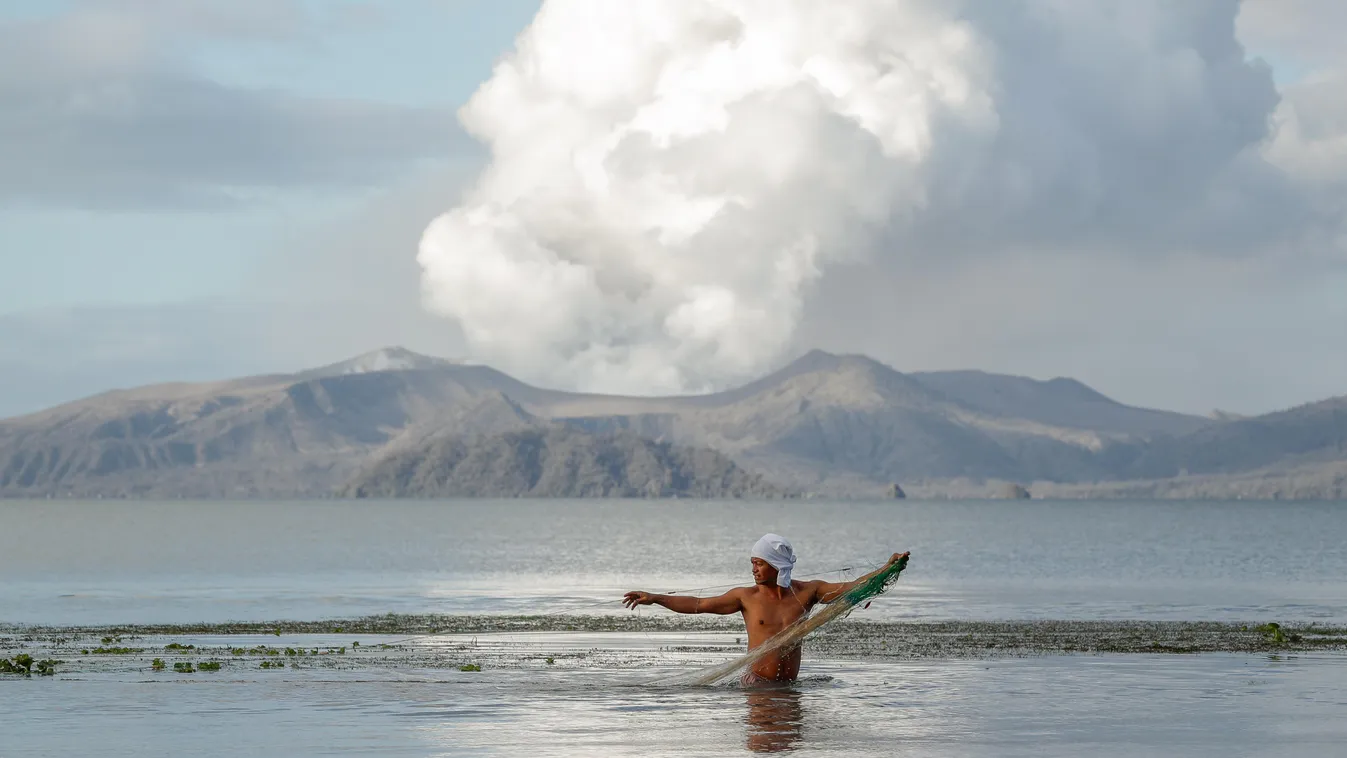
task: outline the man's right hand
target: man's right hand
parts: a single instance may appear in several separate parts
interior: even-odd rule
[[[639,605],[650,605],[654,603],[654,597],[649,593],[641,591],[632,591],[625,594],[622,602],[627,608],[632,609]]]

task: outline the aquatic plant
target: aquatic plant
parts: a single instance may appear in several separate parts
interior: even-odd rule
[[[553,657],[550,656],[545,659],[546,664],[549,665],[554,665],[555,661]]]
[[[1256,631],[1263,635],[1265,640],[1271,644],[1276,645],[1286,645],[1287,639],[1279,624],[1275,622],[1270,622],[1257,627]]]
[[[191,662],[174,662],[173,667],[174,671],[180,673],[195,673],[195,668]]]
[[[104,636],[101,640],[102,645],[107,646],[112,645],[119,643],[123,640],[123,636]]]
[[[235,656],[243,656],[247,651],[243,648],[232,648],[230,652]]]
[[[192,645],[184,645],[175,642],[165,646],[165,650],[194,650],[196,646]]]
[[[210,662],[204,662],[197,664],[200,671],[219,671],[221,668],[221,663],[212,661]]]
[[[351,646],[352,648],[356,648],[360,646],[360,645],[359,641],[353,641],[352,645]]]
[[[10,659],[0,658],[0,674],[16,674],[24,676],[30,676],[35,673],[41,676],[50,676],[54,674],[56,665],[63,661],[52,659],[45,659],[37,662],[29,654],[19,654]]]
[[[282,661],[261,661],[259,668],[265,669],[278,668],[283,668],[287,665]]]
[[[144,648],[116,647],[99,647],[88,651],[86,654],[105,655],[126,655],[144,652]]]
[[[11,659],[6,659],[0,658],[0,673],[29,675],[33,664],[33,660],[31,656],[26,654],[20,654]]]
[[[465,664],[460,667],[460,671],[465,672],[479,672],[482,670],[480,665],[474,664]]]
[[[158,658],[154,658],[151,664],[152,670],[157,671],[161,671],[165,669],[166,665],[162,659]]]

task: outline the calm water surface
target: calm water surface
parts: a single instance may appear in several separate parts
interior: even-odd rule
[[[146,675],[0,683],[0,712],[6,725],[1,751],[8,758],[57,755],[144,756],[221,755],[280,756],[355,755],[378,756],[715,756],[792,751],[801,755],[918,756],[1342,756],[1347,749],[1347,658],[1310,656],[1280,660],[1256,656],[1056,657],[988,661],[812,662],[808,679],[787,690],[754,692],[730,688],[660,688],[634,684],[654,673],[585,668],[549,671],[489,670],[477,675],[439,671],[359,672],[263,672],[212,680]]]
[[[1161,503],[841,503],[497,502],[453,503],[0,503],[0,622],[59,624],[335,618],[386,612],[620,612],[614,597],[624,589],[674,590],[746,581],[748,548],[763,531],[779,531],[796,542],[800,575],[853,576],[896,550],[912,550],[913,563],[893,592],[855,618],[1347,620],[1347,508],[1336,504]],[[675,688],[641,684],[686,668],[651,635],[564,635],[506,639],[507,644],[621,650],[622,654],[463,673],[441,669],[229,669],[216,675],[185,676],[127,669],[0,682],[0,756],[361,755],[400,756],[702,756],[791,751],[803,755],[1039,756],[1347,756],[1347,655],[1059,656],[979,661],[806,660],[806,680],[787,690],[754,694],[734,688]]]
[[[913,560],[898,591],[870,609],[873,618],[914,619],[1155,619],[1347,621],[1347,504],[1018,502],[934,503],[737,503],[552,501],[480,501],[448,503],[1,503],[0,580],[0,623],[130,623],[331,618],[390,612],[496,613],[547,612],[608,602],[585,612],[622,612],[614,598],[629,588],[666,591],[749,581],[747,551],[761,533],[772,530],[792,538],[800,558],[796,573],[834,579],[863,573],[895,551],[912,550]]]

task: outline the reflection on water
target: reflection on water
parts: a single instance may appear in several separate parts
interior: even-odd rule
[[[784,752],[795,748],[801,737],[804,715],[801,693],[793,688],[773,688],[751,689],[744,690],[748,709],[746,718],[747,732],[747,747],[751,752],[760,753]]]
[[[463,673],[453,670],[232,669],[219,675],[136,672],[0,682],[0,754],[7,758],[61,755],[140,758],[200,755],[447,757],[512,756],[687,758],[768,753],[935,758],[1047,757],[1135,758],[1139,756],[1320,758],[1343,755],[1347,730],[1347,656],[1162,655],[1053,657],[983,661],[814,661],[812,677],[780,690],[745,691],[734,687],[662,687],[635,685],[632,679],[648,679],[660,659],[652,654],[625,670],[589,663]]]

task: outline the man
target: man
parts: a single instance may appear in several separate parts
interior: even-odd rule
[[[687,614],[708,613],[723,615],[742,613],[747,629],[748,647],[751,651],[794,622],[807,615],[816,604],[829,603],[910,554],[893,554],[886,566],[851,582],[839,583],[820,581],[792,581],[791,573],[796,560],[791,542],[778,535],[768,533],[756,543],[750,555],[755,586],[736,588],[718,597],[706,598],[660,595],[639,591],[627,592],[623,599],[624,606],[633,609],[639,605],[657,604],[675,612]],[[802,650],[797,646],[767,655],[745,673],[742,682],[747,686],[776,682],[792,682],[798,677]]]

